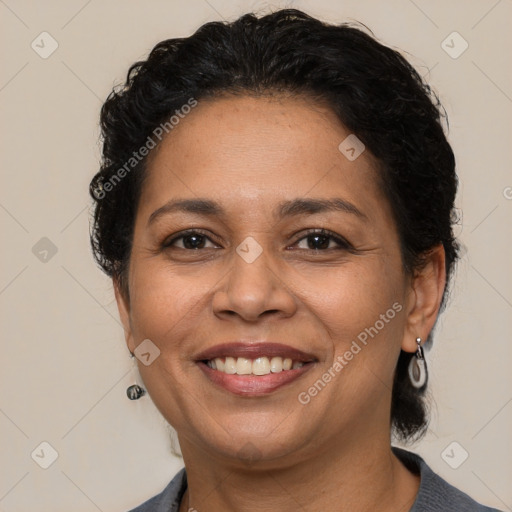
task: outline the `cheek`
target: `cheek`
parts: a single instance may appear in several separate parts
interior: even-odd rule
[[[392,308],[393,304],[397,303],[403,307],[404,288],[396,284],[403,282],[399,266],[384,266],[379,257],[362,257],[366,259],[352,265],[328,271],[319,269],[297,282],[297,289],[302,289],[301,295],[305,303],[313,308],[316,313],[333,334],[345,333],[354,336],[368,327],[372,326],[391,308],[389,315],[395,320],[398,307]]]
[[[186,383],[190,381],[193,364],[190,360],[190,347],[188,341],[198,336],[201,323],[198,317],[207,307],[205,300],[213,283],[209,283],[206,273],[196,279],[185,273],[178,273],[160,262],[140,261],[132,267],[131,292],[131,322],[136,345],[145,339],[150,339],[160,350],[159,356],[148,366],[139,363],[139,370],[145,386],[149,392],[154,403],[166,419],[176,428],[185,427],[190,423],[197,404],[201,402],[201,395],[196,388],[188,389]]]
[[[178,272],[155,260],[151,261],[140,262],[134,266],[131,284],[131,293],[133,297],[131,304],[131,313],[132,327],[138,338],[147,337],[162,345],[162,348],[171,349],[173,339],[179,339],[179,331],[205,308],[208,294],[214,283],[213,277],[207,270],[200,273],[196,270],[193,274],[188,271]]]
[[[279,270],[280,284],[296,297],[301,314],[310,314],[310,320],[326,333],[334,347],[343,341],[349,342],[366,329],[372,326],[397,302],[401,303],[403,289],[395,283],[402,283],[401,266],[393,259],[375,255],[363,255],[350,262],[336,266],[302,266],[284,265]],[[220,280],[229,270],[222,266],[184,266],[174,269],[160,259],[148,260],[139,259],[132,268],[131,291],[131,318],[136,343],[148,338],[154,341],[161,350],[179,350],[179,342],[193,326],[194,336],[200,333],[202,323],[198,321],[199,317],[210,322],[215,319],[205,317],[211,309],[211,301]],[[391,331],[388,323],[385,331]]]
[[[403,280],[401,268],[399,264],[385,266],[380,258],[372,257],[348,270],[331,273],[328,279],[319,280],[316,297],[310,304],[315,301],[315,312],[328,335],[333,348],[333,361],[339,363],[337,374],[345,376],[337,381],[339,396],[366,396],[370,394],[376,397],[386,393],[391,386],[395,367],[399,352],[403,334],[405,320],[404,289],[400,284]]]

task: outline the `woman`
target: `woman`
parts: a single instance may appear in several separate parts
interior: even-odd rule
[[[247,15],[232,23],[207,23],[189,38],[165,40],[155,47],[146,61],[132,65],[124,89],[112,92],[102,109],[103,165],[89,187],[96,204],[92,240],[97,261],[112,279],[128,348],[136,356],[144,386],[132,385],[127,394],[134,400],[146,392],[177,433],[185,465],[163,492],[134,511],[342,510],[359,511],[490,511],[434,474],[418,455],[391,446],[391,434],[404,441],[421,437],[428,425],[424,399],[428,373],[423,353],[444,303],[458,248],[452,232],[453,208],[457,185],[454,156],[444,134],[439,101],[404,58],[355,27],[327,25],[297,10],[284,10],[262,17]]]

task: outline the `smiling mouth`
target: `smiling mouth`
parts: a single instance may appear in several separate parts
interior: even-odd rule
[[[284,386],[292,383],[311,370],[318,361],[316,356],[288,345],[264,341],[256,342],[249,342],[235,341],[214,346],[196,355],[195,362],[208,380],[217,388],[240,396],[249,397],[261,396],[271,393]]]
[[[204,375],[218,388],[236,395],[246,397],[261,397],[272,393],[283,387],[292,383],[311,370],[315,365],[315,361],[294,361],[290,358],[283,358],[276,356],[270,358],[265,356],[252,359],[240,357],[236,358],[228,356],[207,360],[196,361]]]
[[[302,361],[294,361],[290,358],[285,358],[277,356],[271,357],[264,356],[253,359],[242,357],[219,357],[209,360],[201,361],[212,369],[230,375],[243,375],[262,376],[284,372],[291,370],[295,370],[303,367],[306,363]]]

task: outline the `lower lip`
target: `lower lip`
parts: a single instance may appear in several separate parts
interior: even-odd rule
[[[294,381],[309,371],[312,367],[314,363],[306,363],[300,368],[292,370],[284,370],[280,372],[261,376],[229,374],[212,369],[205,362],[198,362],[198,365],[207,377],[214,383],[232,393],[237,395],[250,396],[261,396],[272,392]]]

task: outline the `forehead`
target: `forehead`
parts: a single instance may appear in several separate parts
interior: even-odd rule
[[[173,198],[211,197],[233,208],[258,208],[267,211],[269,204],[289,198],[314,196],[333,197],[340,194],[350,202],[362,202],[372,194],[380,200],[380,192],[376,182],[376,168],[373,158],[365,150],[357,159],[350,161],[338,147],[350,134],[327,104],[305,97],[265,96],[229,96],[200,102],[164,139],[148,160],[147,177],[144,185],[142,205],[159,206]]]

